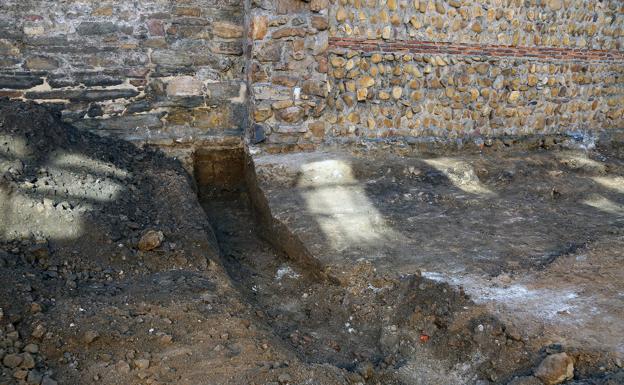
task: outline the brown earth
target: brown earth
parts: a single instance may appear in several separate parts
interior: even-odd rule
[[[0,360],[12,354],[24,355],[26,346],[36,344],[35,365],[22,364],[16,368],[0,365],[0,384],[25,383],[30,374],[33,383],[45,377],[46,385],[55,380],[62,384],[129,384],[134,383],[219,384],[268,383],[288,374],[292,379],[315,378],[322,383],[343,383],[347,373],[332,367],[302,364],[273,334],[233,287],[220,262],[218,247],[211,228],[193,190],[194,184],[180,164],[151,149],[138,149],[128,143],[78,132],[39,106],[3,101],[0,105],[0,156],[2,176],[0,187],[0,239],[0,309]],[[140,237],[149,230],[163,231],[165,241],[153,251],[138,250]]]
[[[196,164],[199,189],[180,164],[155,150],[77,131],[40,106],[0,100],[0,363],[0,384],[441,384],[536,383],[532,373],[545,356],[564,351],[574,360],[574,384],[622,384],[621,359],[617,348],[621,342],[621,230],[620,196],[606,189],[594,192],[609,200],[590,200],[594,211],[581,222],[571,221],[570,210],[580,210],[578,191],[587,192],[579,176],[620,176],[620,154],[610,152],[607,171],[594,175],[593,169],[573,168],[547,154],[538,154],[539,162],[523,154],[462,155],[477,171],[452,166],[453,171],[405,155],[341,152],[339,169],[300,168],[319,154],[249,159],[247,185],[243,180],[243,152],[201,153]],[[582,287],[577,296],[601,311],[593,316],[589,307],[568,307],[567,318],[578,321],[577,311],[587,315],[581,323],[535,325],[536,305],[494,294],[515,285],[537,292]],[[514,208],[551,209],[557,235],[580,244],[562,249],[553,237],[541,237],[543,216],[509,235],[473,241],[474,233],[506,225],[498,219],[505,199]],[[327,191],[338,206],[311,206],[333,178],[340,182]],[[319,212],[338,207],[354,210],[344,223],[342,212]],[[559,184],[545,183],[544,176],[561,171]],[[509,248],[513,240],[531,246],[530,252],[521,247]],[[356,170],[352,175],[340,176],[345,164]],[[497,192],[497,197],[474,196],[487,190]],[[456,275],[455,266],[465,266],[464,275]],[[466,181],[468,192],[452,183]],[[488,249],[490,258],[473,258]],[[139,242],[151,230],[151,242]],[[400,236],[402,247],[390,246]],[[546,258],[540,253],[560,250]],[[453,265],[442,257],[452,255]],[[467,234],[454,227],[470,228]],[[518,187],[532,185],[528,192]]]

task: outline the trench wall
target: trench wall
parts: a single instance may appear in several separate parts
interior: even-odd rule
[[[88,0],[1,0],[0,5],[0,96],[37,100],[62,111],[64,120],[83,128],[128,139],[167,143],[177,141],[239,137],[246,125],[246,108],[243,49],[244,33],[244,0],[148,0],[136,1]]]

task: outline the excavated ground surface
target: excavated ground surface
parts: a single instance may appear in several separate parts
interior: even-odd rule
[[[529,354],[554,344],[566,351],[577,353],[577,373],[579,377],[609,368],[616,371],[624,353],[624,248],[624,165],[621,152],[612,148],[592,151],[559,149],[539,152],[489,151],[442,156],[361,149],[275,155],[257,154],[253,157],[258,188],[256,200],[271,211],[266,223],[291,234],[302,250],[298,257],[306,262],[310,255],[317,259],[326,275],[341,282],[349,282],[353,266],[368,262],[383,277],[403,277],[414,273],[466,292],[471,299],[510,329],[519,332]],[[430,336],[450,331],[433,323],[424,329]]]
[[[278,337],[284,340],[301,360],[310,363],[328,363],[351,372],[355,382],[391,384],[415,383],[408,378],[417,370],[419,383],[474,383],[478,376],[472,372],[472,365],[458,365],[458,362],[471,362],[480,367],[482,376],[489,375],[494,377],[516,371],[519,364],[530,366],[520,337],[509,335],[507,330],[481,308],[472,304],[463,294],[450,290],[447,286],[416,276],[407,276],[400,279],[390,279],[379,275],[370,263],[361,263],[350,271],[348,282],[342,285],[318,279],[306,268],[289,259],[259,237],[260,232],[248,224],[255,223],[244,194],[237,198],[205,198],[203,204],[216,226],[216,233],[222,247],[225,266],[239,289]],[[455,333],[437,336],[439,340],[428,346],[424,332],[435,325],[455,329]],[[501,353],[507,361],[481,363],[475,355],[477,350]],[[479,332],[479,326],[487,328],[485,333]],[[418,356],[417,364],[408,360]]]
[[[40,106],[0,101],[0,384],[381,384],[540,384],[531,374],[544,357],[565,350],[575,361],[575,384],[620,384],[624,380],[618,350],[621,346],[621,212],[619,157],[612,154],[603,159],[595,153],[576,161],[557,158],[564,153],[498,156],[462,155],[460,163],[426,162],[427,158],[368,153],[330,153],[255,157],[258,185],[250,167],[246,187],[240,171],[223,176],[226,188],[210,178],[232,168],[241,154],[203,154],[198,165],[212,170],[198,170],[199,201],[192,181],[178,163],[155,151],[75,131]],[[139,241],[149,230],[162,232],[163,240],[148,248]],[[576,296],[556,297],[570,289]]]
[[[217,243],[187,174],[179,164],[154,151],[136,148],[130,144],[83,133],[60,123],[60,118],[33,104],[21,104],[0,99],[0,384],[164,384],[263,384],[285,380],[301,382],[312,377],[318,384],[345,384],[347,372],[331,366],[301,363],[257,314],[255,310],[234,288],[220,261]],[[165,238],[159,248],[143,251],[138,248],[139,239],[147,230],[162,231]]]

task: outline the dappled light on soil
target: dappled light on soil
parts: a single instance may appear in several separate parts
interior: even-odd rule
[[[13,135],[0,134],[0,156],[0,160],[4,160],[1,158],[9,158],[5,160],[13,160],[17,158],[25,157],[30,155],[30,151],[26,145],[26,141],[22,138],[13,136]]]
[[[129,173],[125,170],[119,168],[111,164],[77,153],[60,153],[50,161],[50,166],[68,169],[72,168],[83,169],[96,175],[101,174],[112,177],[124,179],[129,177]]]
[[[309,212],[318,222],[324,234],[330,241],[334,249],[339,250],[356,244],[363,245],[374,245],[384,242],[398,241],[400,234],[395,231],[388,225],[379,212],[367,197],[366,193],[355,178],[350,165],[342,160],[326,160],[304,164],[301,168],[302,175],[298,187],[302,188],[304,198]]]
[[[624,205],[619,204],[605,197],[598,195],[594,195],[584,200],[583,203],[596,209],[602,211],[606,213],[624,217]]]
[[[595,182],[604,187],[612,190],[616,192],[623,193],[624,195],[624,177],[591,177]]]
[[[83,230],[83,217],[86,211],[92,210],[99,204],[116,201],[124,189],[116,180],[127,178],[129,173],[112,165],[77,153],[61,152],[41,165],[28,156],[32,151],[19,137],[9,141],[7,136],[7,142],[14,143],[10,149],[6,145],[4,150],[0,155],[0,165],[7,164],[0,171],[15,173],[11,184],[0,185],[0,210],[2,217],[0,224],[0,240],[7,241],[30,238],[64,240],[74,239],[82,235]],[[34,174],[38,177],[29,177],[22,175],[22,171],[10,167],[15,164],[20,164],[19,168],[30,168],[30,175]],[[12,160],[10,156],[19,157]]]
[[[484,197],[488,197],[495,196],[495,193],[480,182],[472,166],[466,162],[458,159],[448,158],[435,158],[423,160],[428,164],[444,174],[453,185],[463,191],[472,194]]]
[[[0,189],[0,213],[2,213],[2,220],[0,224],[0,241],[7,241],[23,239],[32,237],[39,238],[50,238],[59,240],[66,239],[74,239],[80,236],[82,232],[82,223],[79,214],[72,210],[65,211],[70,207],[66,207],[62,204],[56,204],[51,200],[47,198],[38,201],[19,193],[9,193]]]
[[[559,159],[562,164],[569,168],[574,170],[579,169],[601,173],[605,171],[605,165],[600,162],[590,158],[586,152],[565,152],[556,155]]]

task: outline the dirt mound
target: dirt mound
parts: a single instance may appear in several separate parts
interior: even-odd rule
[[[39,353],[47,349],[48,357],[64,352],[51,343],[66,344],[67,336],[82,332],[78,326],[74,332],[76,308],[65,308],[65,299],[79,297],[84,310],[88,305],[99,315],[102,308],[94,305],[98,296],[110,297],[122,292],[123,282],[158,271],[177,269],[204,271],[219,254],[209,224],[196,200],[191,180],[181,166],[156,150],[136,147],[130,143],[83,132],[61,122],[60,116],[36,104],[15,102],[2,99],[0,103],[0,250],[0,325],[0,358],[8,356],[9,365],[0,365],[0,383],[24,380],[35,382],[46,376],[49,365]],[[159,235],[151,243],[139,242],[146,234]],[[109,332],[104,326],[98,331],[102,335]],[[12,362],[11,353],[18,357]],[[64,309],[60,315],[56,309]]]
[[[321,384],[346,384],[347,371],[328,365],[306,364],[297,359],[256,314],[254,308],[240,297],[220,263],[218,247],[209,223],[197,199],[193,181],[178,162],[153,149],[136,147],[129,143],[84,132],[62,123],[59,116],[38,105],[0,100],[0,384],[82,384],[95,382],[101,384],[232,384],[301,382],[312,377]]]
[[[59,122],[59,117],[43,107],[32,104],[20,103],[16,103],[6,99],[0,99],[0,132],[4,137],[5,151],[11,143],[8,137],[21,139],[21,144],[27,151],[24,155],[37,158],[39,160],[44,158],[51,150],[65,148],[69,148],[71,142],[75,142],[78,136],[76,131],[68,130],[67,127]],[[70,138],[73,133],[74,137]]]
[[[163,248],[175,251],[177,244],[187,244],[191,249],[181,249],[177,258],[160,261],[144,261],[148,268],[151,263],[158,263],[205,266],[206,262],[192,253],[194,244],[199,242],[202,250],[210,247],[206,242],[206,234],[211,234],[210,227],[195,201],[189,178],[182,167],[155,150],[138,148],[129,143],[80,131],[61,122],[59,117],[41,106],[1,100],[0,106],[0,170],[2,177],[2,201],[0,208],[5,219],[0,226],[0,240],[13,254],[22,255],[33,247],[41,257],[38,261],[44,265],[51,263],[46,257],[71,256],[73,263],[80,264],[87,262],[74,254],[95,245],[99,246],[90,250],[89,263],[96,258],[120,269],[137,268],[128,264],[141,253],[135,247],[143,234],[152,228],[163,233],[165,241]]]

